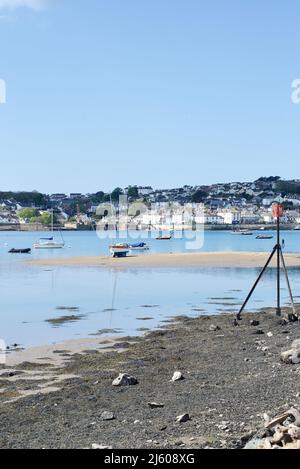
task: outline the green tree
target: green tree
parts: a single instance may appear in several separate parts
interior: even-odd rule
[[[21,210],[18,213],[18,217],[21,219],[26,220],[24,219],[29,219],[29,220],[37,216],[37,211],[36,209],[26,208]]]
[[[52,218],[50,213],[48,212],[44,212],[39,218],[40,223],[44,225],[50,225],[51,223],[51,218]]]
[[[207,195],[207,193],[205,191],[199,190],[192,195],[192,202],[195,203],[201,203],[206,199]]]
[[[139,198],[139,196],[138,187],[136,186],[129,186],[127,195],[129,196],[127,197],[135,200]]]
[[[111,197],[112,201],[117,202],[119,201],[119,196],[123,194],[123,190],[122,189],[118,187],[119,188],[113,189],[115,190],[111,193]]]

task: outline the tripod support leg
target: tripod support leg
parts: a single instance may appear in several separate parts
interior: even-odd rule
[[[281,247],[280,248],[280,254],[282,263],[284,270],[286,281],[290,297],[294,317],[297,317],[294,301],[292,292],[289,279],[288,273],[285,262],[283,254]]]
[[[250,299],[256,288],[258,284],[263,276],[271,261],[276,252],[279,248],[279,246],[277,245],[275,246],[274,246],[273,250],[267,261],[267,262],[264,267],[256,281],[247,297],[240,310],[237,316],[237,320],[241,320],[241,315]]]

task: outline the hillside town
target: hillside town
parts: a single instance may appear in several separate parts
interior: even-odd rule
[[[188,227],[192,222],[210,227],[224,228],[237,225],[272,225],[274,221],[272,214],[272,203],[277,202],[284,204],[285,211],[282,222],[289,226],[300,225],[300,180],[285,181],[278,177],[262,177],[254,182],[243,182],[219,183],[208,186],[184,186],[179,188],[165,189],[155,189],[151,187],[131,186],[124,188],[116,188],[110,193],[99,192],[91,194],[73,193],[69,194],[57,193],[48,195],[37,192],[0,192],[0,229],[25,230],[46,228],[50,227],[54,219],[54,225],[66,229],[93,229],[100,222],[108,220],[110,212],[125,213],[131,205],[130,220],[135,228],[144,229],[148,227],[166,226],[180,227],[184,222]]]

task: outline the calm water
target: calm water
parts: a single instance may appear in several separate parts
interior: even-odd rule
[[[35,251],[29,256],[10,255],[6,252],[12,247],[29,247],[43,234],[35,233],[0,233],[0,267],[1,320],[0,337],[8,344],[16,343],[26,346],[56,342],[71,338],[84,337],[103,329],[119,329],[121,333],[128,334],[141,333],[140,329],[156,327],[168,318],[178,315],[194,315],[230,311],[237,311],[258,272],[254,269],[159,269],[131,270],[119,272],[94,268],[77,268],[28,266],[22,261],[26,259],[107,254],[111,240],[98,238],[94,232],[72,232],[64,234],[66,249],[58,251]],[[206,232],[203,251],[270,251],[276,239],[260,241],[254,237],[234,236],[228,232]],[[275,298],[274,285],[275,279],[274,272],[269,271],[262,282],[249,306],[251,310],[274,304]],[[180,239],[164,242],[148,239],[145,232],[142,237],[146,238],[151,248],[151,253],[160,252],[186,252],[186,240]],[[284,232],[286,251],[293,252],[300,252],[300,232]],[[73,314],[82,316],[79,321],[65,324],[55,327],[45,320]],[[290,271],[292,285],[296,296],[300,296],[300,278],[297,268]],[[58,307],[77,307],[78,311],[59,310]],[[283,289],[283,301],[287,301],[287,291]]]

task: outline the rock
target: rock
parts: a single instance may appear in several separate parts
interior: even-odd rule
[[[265,333],[262,329],[258,329],[254,331],[253,334],[256,335],[264,335]]]
[[[289,425],[288,432],[288,433],[294,441],[295,440],[300,440],[300,428],[292,424],[293,425]]]
[[[260,325],[260,322],[257,320],[251,320],[250,323],[251,326],[256,327]]]
[[[115,419],[115,416],[113,412],[104,411],[101,415],[101,420],[106,421],[110,421]]]
[[[176,420],[177,423],[185,423],[190,420],[191,420],[189,414],[184,414],[182,415],[177,417]]]
[[[272,338],[273,337],[273,333],[272,332],[268,332],[267,335],[267,337]]]
[[[110,446],[105,446],[97,444],[92,444],[92,449],[95,450],[109,450],[113,448]]]
[[[183,374],[179,371],[178,371],[176,372],[175,372],[171,380],[173,382],[179,381],[184,379],[184,378]]]
[[[220,327],[213,324],[209,327],[209,330],[213,332],[221,330],[220,329]]]
[[[148,405],[151,409],[159,408],[163,408],[164,406],[164,404],[160,403],[153,402],[149,402]]]
[[[282,362],[288,364],[292,363],[291,362],[291,359],[294,352],[294,350],[292,349],[289,350],[284,352],[282,352],[280,357]]]
[[[295,364],[299,364],[300,362],[300,349],[296,349],[298,350],[294,350],[292,355],[291,358],[291,363]]]
[[[134,385],[138,384],[138,383],[137,379],[125,373],[126,374],[119,374],[119,376],[113,381],[112,385],[115,386],[127,386]]]

